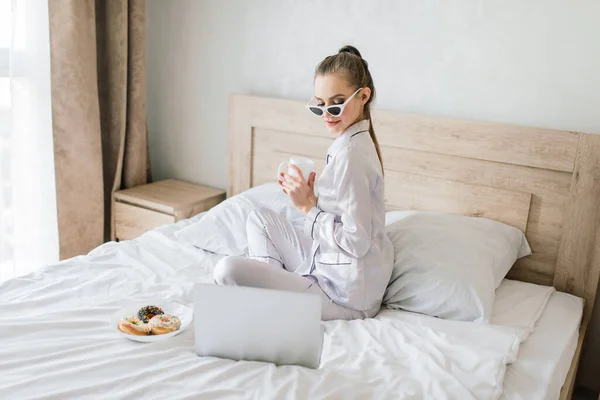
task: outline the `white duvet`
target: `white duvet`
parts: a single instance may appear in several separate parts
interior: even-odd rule
[[[277,367],[269,364],[196,357],[194,350],[193,327],[172,339],[155,343],[137,343],[118,337],[109,323],[112,314],[130,300],[163,298],[191,305],[194,282],[212,282],[212,267],[220,257],[177,242],[172,234],[191,220],[147,233],[134,241],[105,244],[86,256],[72,259],[23,278],[11,280],[0,285],[0,399],[132,398],[157,399],[321,399],[497,399],[501,394],[506,365],[515,360],[520,343],[531,330],[526,322],[521,326],[499,326],[475,323],[447,321],[399,311],[383,310],[376,318],[362,321],[334,321],[325,323],[325,338],[321,367],[317,370],[289,366]]]

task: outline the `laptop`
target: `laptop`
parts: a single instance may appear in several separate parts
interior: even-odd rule
[[[319,367],[323,338],[323,331],[321,325],[321,299],[318,295],[238,286],[222,286],[211,284],[196,284],[194,290],[194,320],[196,353],[200,356],[210,356],[235,360],[261,361],[273,363],[277,365],[298,365],[315,369]]]

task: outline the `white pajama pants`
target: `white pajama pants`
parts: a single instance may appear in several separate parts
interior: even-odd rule
[[[246,226],[250,258],[240,257],[226,257],[217,264],[214,271],[214,279],[217,284],[255,287],[297,292],[304,292],[317,294],[321,297],[322,311],[322,320],[342,319],[347,320],[373,317],[379,310],[374,310],[370,312],[353,310],[334,303],[321,289],[315,279],[300,275],[295,272],[311,254],[312,240],[309,236],[305,235],[301,228],[296,230],[288,220],[270,210],[260,209],[251,213],[248,218]]]

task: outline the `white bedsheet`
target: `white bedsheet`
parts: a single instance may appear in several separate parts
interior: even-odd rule
[[[543,313],[530,336],[521,346],[516,362],[508,366],[506,373],[502,400],[550,400],[559,399],[561,387],[566,378],[577,344],[583,309],[583,299],[561,292],[553,292]]]
[[[128,398],[141,395],[146,399],[280,398],[409,399],[497,399],[501,393],[506,364],[515,360],[521,338],[525,336],[523,329],[442,320],[398,311],[383,311],[377,318],[363,321],[333,321],[327,323],[322,365],[318,370],[251,362],[237,362],[212,358],[199,358],[194,353],[192,328],[167,341],[148,344],[136,343],[117,337],[108,322],[112,314],[126,301],[161,297],[191,305],[193,282],[212,282],[211,271],[219,257],[173,241],[173,232],[192,221],[184,221],[177,225],[160,228],[133,241],[103,245],[86,256],[73,259],[20,279],[11,280],[0,285],[0,398]]]

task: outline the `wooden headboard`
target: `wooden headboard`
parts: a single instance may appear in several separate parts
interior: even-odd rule
[[[427,210],[491,218],[515,226],[524,231],[534,254],[517,262],[509,274],[510,278],[551,286],[586,299],[585,315],[589,317],[596,293],[600,270],[600,136],[573,132],[375,110],[373,114],[374,125],[381,147],[385,170],[387,209]],[[274,182],[278,164],[293,155],[302,155],[314,159],[319,172],[323,167],[326,151],[333,139],[326,131],[320,118],[316,118],[306,111],[302,102],[233,94],[230,99],[229,130],[229,196],[265,182]]]

